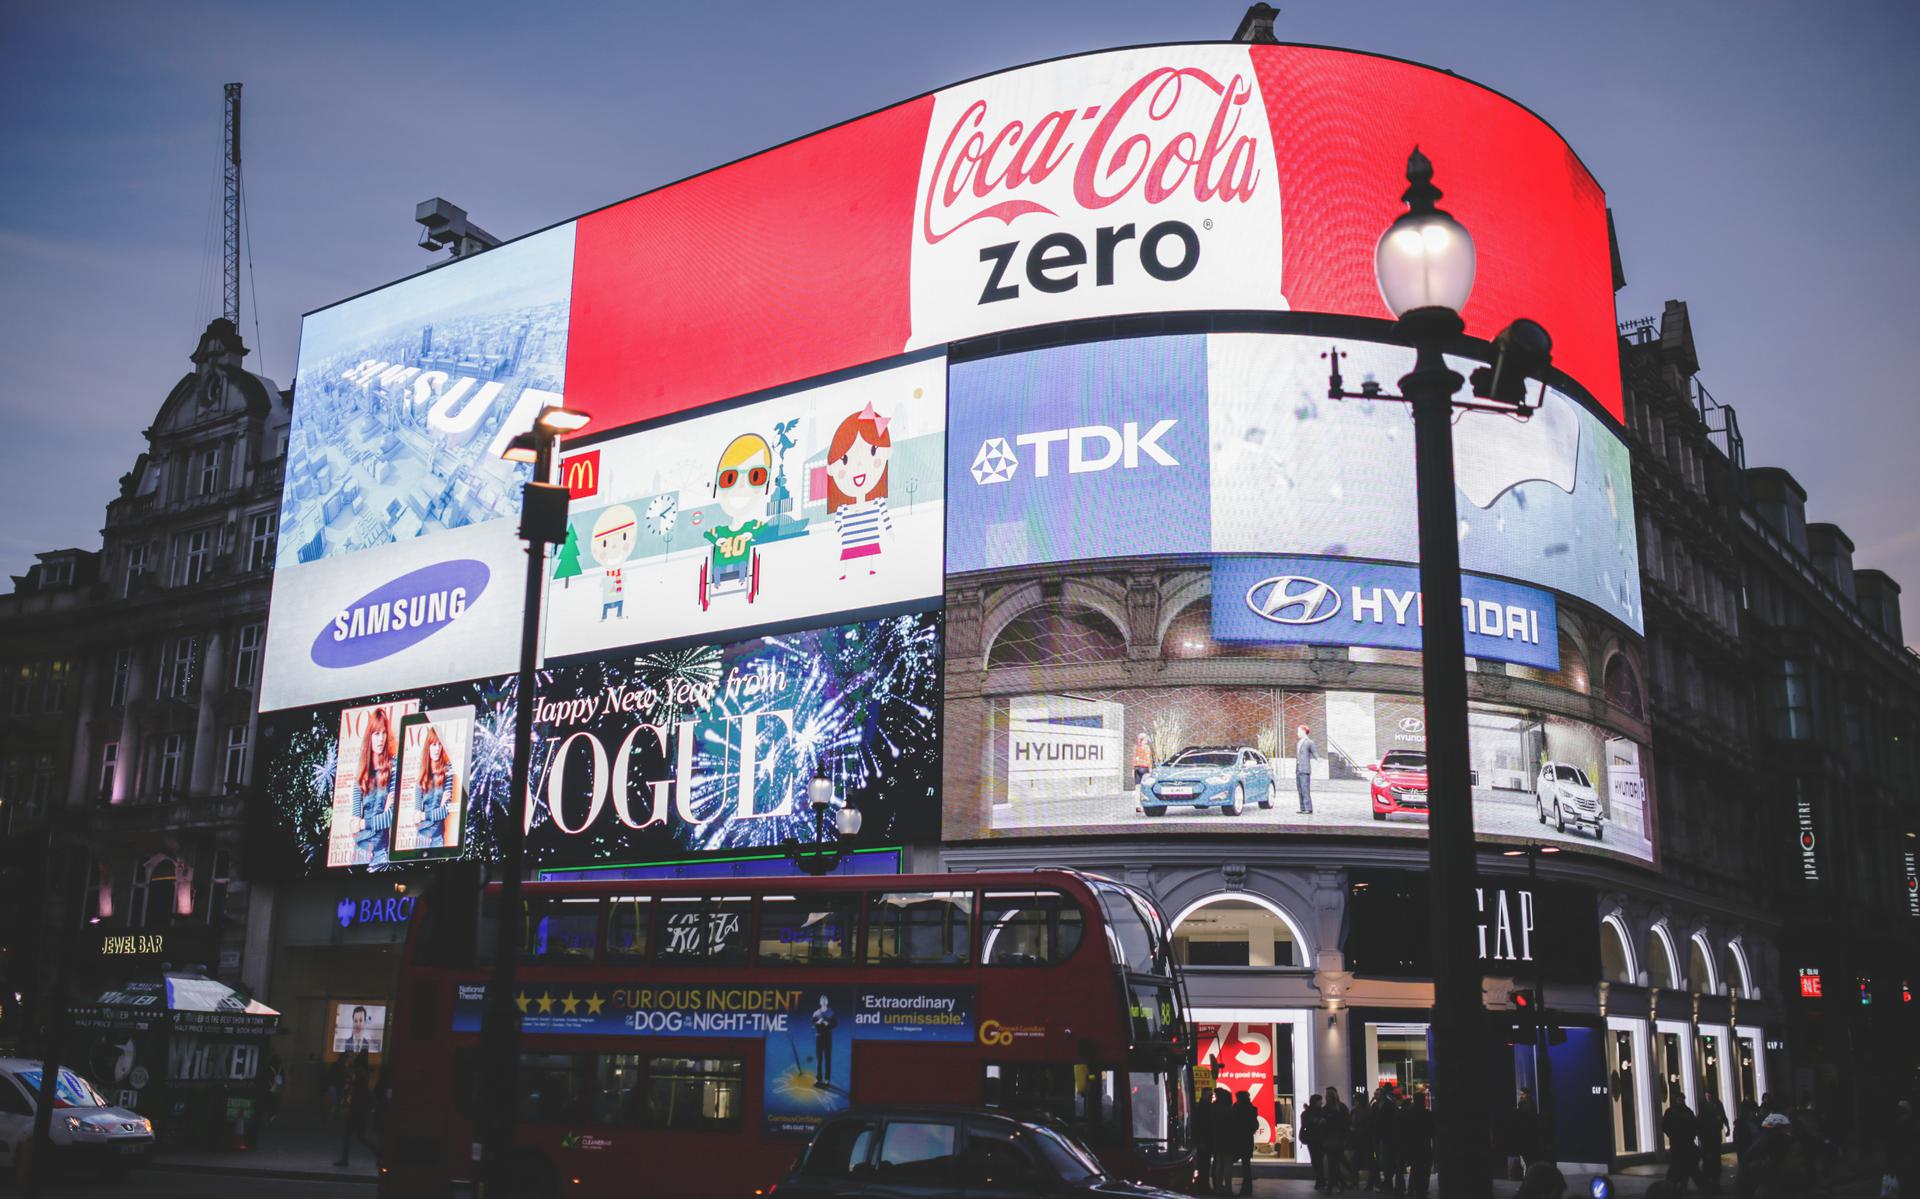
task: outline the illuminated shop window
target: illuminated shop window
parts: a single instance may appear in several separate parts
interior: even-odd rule
[[[1296,967],[1305,964],[1296,934],[1288,922],[1272,908],[1246,899],[1224,898],[1205,903],[1184,916],[1174,928],[1173,941],[1176,958],[1182,966],[1215,967]]]

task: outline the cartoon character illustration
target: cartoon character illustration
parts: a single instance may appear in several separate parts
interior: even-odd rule
[[[739,434],[725,447],[717,463],[712,490],[727,521],[703,532],[704,537],[713,547],[709,558],[702,560],[699,595],[702,611],[708,609],[711,598],[725,587],[745,591],[749,604],[756,599],[759,589],[760,559],[755,543],[765,525],[773,454],[766,440],[757,434]]]
[[[841,581],[847,579],[848,563],[865,561],[868,575],[875,575],[883,538],[890,544],[894,530],[887,504],[887,468],[892,455],[888,418],[877,414],[870,402],[862,411],[844,418],[833,436],[827,453],[828,509],[840,538]]]
[[[602,622],[613,616],[625,620],[625,577],[621,567],[630,557],[634,549],[637,521],[636,515],[629,506],[616,504],[603,511],[594,523],[590,547],[593,557],[602,567]]]
[[[352,789],[357,862],[379,864],[386,860],[385,848],[392,821],[398,780],[395,764],[394,741],[387,710],[375,707],[369,715],[363,741],[359,771]]]
[[[418,824],[415,848],[420,849],[445,847],[445,821],[451,807],[455,782],[447,755],[437,731],[428,727],[421,748],[422,761],[418,779]]]

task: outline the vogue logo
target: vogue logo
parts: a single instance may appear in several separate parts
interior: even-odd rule
[[[1248,608],[1261,618],[1284,625],[1307,625],[1320,623],[1337,615],[1342,605],[1336,589],[1323,581],[1305,576],[1281,575],[1260,580],[1250,587],[1245,598]]]
[[[341,669],[367,664],[403,651],[457,621],[485,590],[491,573],[485,563],[472,559],[458,559],[430,565],[399,577],[343,607],[317,635],[310,652],[311,661],[325,669]]]
[[[937,244],[973,221],[992,219],[1007,225],[1027,214],[1058,215],[1055,209],[1030,194],[1059,171],[1070,175],[1072,200],[1087,212],[1104,208],[1136,193],[1154,206],[1183,191],[1199,201],[1246,202],[1259,184],[1257,139],[1240,131],[1254,85],[1238,73],[1225,81],[1200,68],[1159,67],[1145,73],[1105,103],[1051,110],[1031,121],[990,111],[987,99],[977,99],[962,112],[946,135],[925,186],[921,234],[927,245]]]

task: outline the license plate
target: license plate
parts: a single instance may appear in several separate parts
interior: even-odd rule
[[[131,1144],[124,1144],[117,1146],[117,1151],[122,1154],[141,1154],[147,1152],[148,1146],[144,1143],[133,1143]]]
[[[1170,798],[1191,798],[1195,793],[1194,788],[1182,787],[1167,787],[1162,789],[1162,794]]]

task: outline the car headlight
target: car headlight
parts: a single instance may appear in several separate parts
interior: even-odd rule
[[[1206,782],[1211,785],[1224,785],[1232,780],[1232,774],[1225,772],[1220,772],[1207,777]]]
[[[74,1116],[69,1116],[65,1118],[66,1126],[70,1134],[77,1134],[87,1127],[82,1120]]]
[[[1159,781],[1156,775],[1152,772],[1148,772],[1142,777],[1141,781],[1142,785],[1149,785],[1157,783]]]

